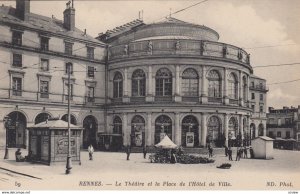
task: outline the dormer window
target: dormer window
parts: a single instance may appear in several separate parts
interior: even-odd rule
[[[41,42],[41,50],[46,51],[50,50],[49,49],[49,38],[47,37],[41,37],[40,42],[41,40],[40,44]]]
[[[92,47],[87,47],[87,58],[90,59],[94,59],[94,48]]]
[[[12,31],[12,44],[15,45],[21,46],[22,44],[22,32],[18,31]]]
[[[72,55],[73,45],[73,43],[69,42],[65,42],[65,54],[70,55]]]

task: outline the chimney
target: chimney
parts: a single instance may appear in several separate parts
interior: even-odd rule
[[[27,21],[29,20],[30,6],[30,0],[16,0],[16,16],[22,20]]]
[[[64,26],[67,30],[72,31],[74,31],[75,27],[75,11],[73,3],[73,0],[66,3],[66,8],[64,12],[63,11],[64,17]]]

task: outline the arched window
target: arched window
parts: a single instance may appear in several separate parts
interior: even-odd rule
[[[85,118],[83,121],[83,128],[84,126],[83,135],[83,147],[87,149],[90,144],[92,144],[94,148],[95,147],[97,146],[97,140],[96,140],[98,124],[97,126],[97,120],[94,116],[90,115],[86,117]]]
[[[172,94],[172,74],[169,69],[165,68],[162,68],[161,70],[160,68],[156,74],[156,96],[171,96]]]
[[[181,83],[182,95],[185,96],[198,96],[199,92],[198,94],[199,82],[199,78],[197,73],[194,69],[190,68],[189,68],[185,70],[182,75],[182,85]]]
[[[115,116],[113,120],[113,134],[122,134],[122,121],[119,116]]]
[[[230,73],[228,81],[228,95],[230,99],[238,99],[238,84],[237,79],[234,73]]]
[[[166,134],[172,141],[172,121],[169,117],[165,115],[160,115],[155,121],[155,144],[159,143],[164,137]]]
[[[132,96],[145,96],[146,84],[146,77],[144,71],[140,69],[133,71],[132,80]]]
[[[190,147],[194,147],[199,145],[199,127],[197,119],[194,116],[190,115],[185,117],[184,118],[182,121],[182,146]]]
[[[77,125],[77,121],[74,115],[71,114],[70,116],[71,120],[70,123],[74,125]],[[62,116],[61,119],[61,120],[65,120],[63,121],[68,122],[68,114],[66,114]]]
[[[208,131],[207,139],[207,143],[211,143],[218,147],[222,146],[223,142],[221,142],[222,139],[221,126],[222,128],[220,120],[217,116],[211,116],[208,121],[207,125]]]
[[[41,113],[37,115],[35,119],[35,124],[36,124],[46,121],[46,120],[52,118],[50,117],[52,116],[47,113]]]
[[[114,77],[113,82],[113,97],[116,98],[121,98],[123,95],[123,78],[120,72],[117,72]]]
[[[243,89],[243,98],[246,103],[248,101],[247,92],[247,80],[245,76],[244,76],[242,80],[244,82],[242,83]]]
[[[213,97],[216,98],[221,97],[221,79],[219,73],[215,70],[213,70],[209,72],[208,77],[208,95],[209,97]]]
[[[140,147],[145,145],[145,122],[144,118],[138,115],[136,115],[132,120],[131,125],[132,123],[131,134],[131,145],[134,146]]]

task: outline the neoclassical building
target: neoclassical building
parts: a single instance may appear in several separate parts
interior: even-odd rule
[[[219,34],[211,28],[201,25],[184,22],[171,17],[159,23],[147,24],[140,20],[136,20],[101,34],[95,38],[88,35],[85,30],[78,30],[75,25],[75,8],[69,3],[63,13],[63,20],[38,15],[30,12],[30,0],[16,0],[16,8],[0,5],[0,62],[1,66],[0,81],[0,147],[5,147],[7,134],[9,148],[28,147],[28,126],[44,121],[51,117],[67,120],[67,101],[71,99],[71,122],[84,128],[81,138],[83,149],[91,143],[98,149],[120,150],[124,146],[130,145],[134,147],[153,146],[167,134],[176,144],[191,148],[204,147],[209,143],[218,148],[224,145],[250,144],[250,139],[260,135],[266,135],[266,81],[253,75],[253,70],[250,63],[250,55],[243,49],[229,44],[218,42]],[[7,132],[3,125],[5,115],[11,119]],[[71,97],[66,93],[70,85]],[[68,81],[68,72],[72,78]]]
[[[168,135],[176,144],[186,147],[203,147],[209,142],[215,146],[234,145],[239,141],[248,144],[250,139],[259,135],[255,128],[250,129],[251,117],[255,111],[251,105],[257,103],[248,99],[254,89],[249,86],[253,79],[253,70],[250,64],[250,56],[245,50],[229,44],[218,42],[219,34],[212,29],[205,26],[185,22],[169,17],[165,21],[148,25],[139,20],[123,25],[98,36],[97,39],[108,44],[107,81],[106,85],[108,94],[107,109],[107,127],[105,133],[99,136],[103,144],[110,144],[117,149],[124,145],[130,145],[134,147],[152,146],[158,143],[164,135]],[[258,119],[265,130],[265,120],[258,115]],[[262,104],[262,112],[266,112],[266,104]],[[259,90],[266,97],[267,90]],[[261,135],[267,134],[264,129]]]

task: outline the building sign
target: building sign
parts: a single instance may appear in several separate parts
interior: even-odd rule
[[[187,132],[186,135],[186,146],[189,147],[194,147],[194,132]]]

